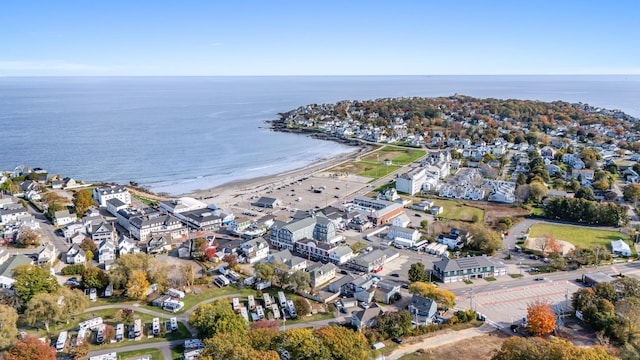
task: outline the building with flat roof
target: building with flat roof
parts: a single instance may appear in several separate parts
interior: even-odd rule
[[[445,257],[433,264],[434,275],[443,282],[447,283],[479,278],[493,277],[506,274],[506,268],[493,261],[488,257],[484,256],[474,256],[452,259]]]

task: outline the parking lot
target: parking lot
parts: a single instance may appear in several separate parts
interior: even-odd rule
[[[526,317],[528,304],[538,300],[545,301],[552,305],[557,312],[566,311],[570,310],[571,302],[571,295],[581,287],[574,282],[565,280],[557,281],[543,280],[538,283],[522,287],[508,288],[491,291],[478,294],[473,294],[472,290],[465,291],[464,295],[458,297],[457,306],[461,308],[473,308],[480,313],[485,314],[490,322],[495,323],[504,328],[509,326],[513,323],[519,323],[523,317]]]

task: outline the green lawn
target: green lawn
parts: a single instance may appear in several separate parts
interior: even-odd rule
[[[438,217],[450,220],[457,221],[473,221],[475,216],[481,222],[484,218],[484,210],[482,209],[466,205],[464,203],[452,200],[438,199],[432,199],[435,206],[441,206],[445,208],[442,214],[438,215]]]
[[[601,230],[595,228],[575,226],[562,225],[541,223],[537,223],[532,226],[529,233],[529,238],[543,237],[544,235],[548,234],[560,240],[566,241],[580,247],[589,248],[595,245],[601,245],[609,248],[610,242],[621,238],[627,240],[627,235],[617,231]]]
[[[122,360],[138,358],[146,355],[150,355],[152,360],[162,360],[163,358],[161,351],[157,349],[141,349],[143,350],[138,350],[118,353],[117,356],[118,360]]]
[[[205,300],[217,297],[230,295],[233,294],[239,294],[244,295],[255,294],[255,290],[247,288],[241,289],[235,286],[227,286],[223,288],[220,288],[213,284],[209,284],[210,287],[202,286],[199,287],[200,293],[196,295],[192,293],[188,293],[182,301],[184,302],[185,306],[181,310],[176,312],[175,314],[181,314],[197,304]],[[149,305],[143,305],[145,308],[162,313],[166,313],[170,317],[173,313],[165,311],[160,308]]]
[[[357,174],[361,176],[370,177],[375,179],[383,177],[399,169],[401,166],[391,165],[385,165],[373,162],[363,161],[358,162],[364,165],[364,169]]]

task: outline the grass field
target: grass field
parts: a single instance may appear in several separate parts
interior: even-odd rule
[[[380,149],[372,152],[364,156],[358,161],[345,163],[328,170],[331,172],[356,174],[360,176],[370,177],[376,179],[387,175],[397,170],[402,166],[408,164],[425,155],[426,151],[419,149],[415,149],[390,146],[385,146]],[[384,165],[383,161],[387,159],[391,161],[391,165]]]
[[[461,221],[473,221],[474,217],[481,222],[484,218],[484,210],[474,207],[466,205],[464,203],[451,200],[433,199],[436,206],[443,206],[444,210],[442,214],[437,216],[448,220]]]
[[[543,237],[544,235],[548,234],[560,240],[566,241],[580,247],[589,248],[595,245],[601,245],[609,248],[610,242],[621,238],[627,240],[627,235],[616,231],[600,230],[596,228],[562,225],[541,223],[537,223],[532,226],[529,233],[529,238]]]
[[[141,349],[143,350],[138,350],[118,353],[117,356],[118,360],[135,359],[146,355],[151,356],[151,360],[162,360],[163,358],[161,351],[157,349]]]

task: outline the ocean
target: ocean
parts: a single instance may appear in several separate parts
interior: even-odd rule
[[[136,182],[154,191],[178,194],[209,188],[238,180],[276,174],[307,166],[318,160],[354,150],[346,146],[294,134],[271,132],[263,121],[277,119],[277,114],[306,104],[333,102],[341,100],[409,96],[439,97],[461,94],[479,97],[512,98],[549,101],[562,100],[621,110],[640,118],[640,76],[359,76],[355,77],[26,77],[0,77],[0,170],[11,170],[20,164],[44,168],[51,173],[91,182]]]

